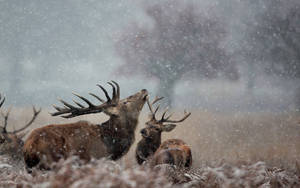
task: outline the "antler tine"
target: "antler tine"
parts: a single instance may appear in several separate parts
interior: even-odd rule
[[[73,92],[73,96],[74,95],[81,99],[88,104],[89,107],[95,107],[95,105],[93,104],[87,99]],[[77,107],[72,106],[75,108]],[[71,107],[71,109],[72,109],[72,108]]]
[[[0,93],[0,107],[4,104],[5,98],[5,96],[1,102],[1,99],[2,97]]]
[[[160,100],[161,100],[165,97],[160,97],[156,96],[152,103],[152,105],[153,105]]]
[[[162,115],[162,117],[160,121],[163,122],[164,122],[165,119],[164,118],[167,112],[168,112],[168,108],[166,108]]]
[[[160,105],[158,105],[154,112],[156,114],[160,107]]]
[[[153,111],[152,104],[150,104],[149,97],[147,97],[147,103],[152,116],[153,118],[154,116],[154,112]]]
[[[61,99],[58,99],[63,105],[70,109],[75,109],[76,107],[68,103]]]
[[[192,114],[189,112],[184,111],[184,115],[185,114],[183,118],[179,120],[169,120],[169,119],[171,115],[169,116],[165,119],[164,120],[163,122],[172,123],[178,123],[182,122],[186,119]]]
[[[105,103],[105,100],[102,99],[96,95],[92,93],[89,93],[89,94],[99,100],[100,102]]]
[[[116,88],[115,87],[111,82],[106,82],[110,85],[111,85],[113,92],[112,99],[113,101],[117,100]]]
[[[149,98],[148,96],[147,99],[147,103],[151,113],[152,118],[155,119],[156,119],[155,116],[160,106],[158,106],[155,110],[154,112],[152,106],[157,102],[162,99],[164,98],[162,97],[160,97],[156,96],[154,100],[150,103]]]
[[[110,81],[115,84],[117,88],[117,94],[116,94],[118,101],[120,98],[120,87],[118,83],[112,80]]]
[[[2,113],[1,114],[4,118],[4,124],[3,129],[3,133],[7,133],[7,130],[6,130],[8,123],[8,119],[11,109],[11,107],[10,107],[7,112],[6,114]]]
[[[108,101],[111,101],[111,99],[108,94],[108,93],[101,85],[97,84],[97,85],[104,93]]]
[[[174,113],[173,112],[166,118],[165,119],[165,120],[169,120],[169,119]]]
[[[84,106],[78,102],[74,100],[72,100],[76,105],[82,108],[84,108]]]
[[[15,134],[24,130],[32,124],[37,117],[40,112],[41,112],[41,107],[38,111],[35,107],[36,106],[31,107],[33,108],[33,116],[32,118],[26,125],[19,129],[12,132],[11,133]]]
[[[60,99],[57,99],[64,104],[65,103],[69,105],[70,106],[72,106],[72,108],[71,108],[67,106],[63,108],[61,107],[55,106],[57,105],[52,105],[57,111],[58,112],[50,113],[52,116],[55,116],[67,113],[73,113],[71,112],[77,109],[77,108],[71,105]]]
[[[52,106],[58,111],[62,111],[64,109],[53,104]],[[50,112],[50,114],[51,114],[51,113]]]

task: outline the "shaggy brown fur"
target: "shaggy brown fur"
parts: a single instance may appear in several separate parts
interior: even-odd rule
[[[166,141],[161,144],[161,132],[170,132],[175,128],[177,123],[184,121],[191,113],[185,113],[185,115],[182,119],[177,121],[169,120],[171,116],[164,118],[167,111],[164,112],[161,119],[159,120],[156,119],[155,114],[157,112],[158,108],[153,112],[152,105],[162,98],[156,98],[151,105],[148,100],[148,105],[151,112],[150,120],[146,123],[146,127],[141,130],[142,138],[139,142],[137,146],[136,153],[136,158],[139,165],[146,161],[150,159],[150,165],[155,166],[161,164],[170,164],[175,165],[179,167],[184,167],[189,168],[192,164],[192,156],[190,147],[186,145],[186,143],[181,140],[177,139],[170,139]],[[163,124],[165,123],[173,123],[171,124]]]
[[[63,108],[55,107],[59,111],[52,115],[59,115],[68,113],[71,114],[63,117],[73,117],[84,114],[98,112],[102,111],[106,114],[110,116],[109,120],[101,124],[93,124],[84,121],[80,121],[75,123],[56,125],[50,125],[36,129],[32,132],[26,141],[24,147],[24,159],[27,167],[31,168],[38,165],[39,168],[45,169],[49,169],[52,162],[56,162],[62,158],[66,158],[72,155],[78,156],[83,160],[88,161],[92,158],[100,158],[105,157],[116,160],[127,153],[134,140],[135,136],[134,134],[138,121],[139,114],[142,109],[147,97],[147,90],[142,90],[134,95],[122,100],[118,100],[119,94],[119,89],[117,86],[117,92],[113,86],[113,96],[111,100],[107,95],[108,101],[99,106],[95,106],[86,108],[79,104],[80,108],[71,107],[63,101],[63,103],[69,108]],[[106,94],[108,93],[103,89]]]

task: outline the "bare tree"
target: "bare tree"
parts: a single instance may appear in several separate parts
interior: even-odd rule
[[[153,20],[153,26],[150,30],[135,23],[131,24],[128,29],[124,31],[122,39],[117,42],[116,46],[118,54],[124,59],[125,63],[119,69],[124,73],[134,74],[139,73],[146,76],[159,79],[158,94],[168,98],[167,104],[171,103],[176,83],[184,76],[196,76],[202,78],[216,78],[221,74],[232,79],[238,79],[238,73],[234,62],[232,62],[222,43],[226,36],[225,26],[221,19],[215,15],[209,15],[203,12],[199,12],[197,8],[192,4],[184,5],[177,1],[173,1],[145,7],[146,14]]]

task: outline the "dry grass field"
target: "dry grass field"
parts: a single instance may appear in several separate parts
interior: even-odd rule
[[[18,171],[9,169],[3,162],[2,167],[9,170],[1,170],[0,185],[5,186],[33,187],[34,184],[46,187],[95,187],[169,187],[174,185],[170,184],[170,178],[177,182],[190,182],[183,184],[179,184],[175,186],[196,187],[299,187],[300,163],[300,124],[300,115],[293,113],[225,113],[212,113],[192,110],[192,116],[180,124],[170,133],[163,133],[163,140],[170,138],[178,138],[182,139],[191,146],[193,157],[193,169],[188,172],[177,172],[181,175],[166,176],[143,167],[138,167],[135,161],[134,152],[136,143],[140,138],[139,131],[147,119],[146,112],[142,113],[139,125],[136,131],[136,141],[126,156],[116,163],[104,161],[94,161],[95,164],[81,165],[74,159],[57,164],[58,168],[52,172],[48,172],[43,175],[33,173],[33,177],[22,169]],[[31,128],[35,128],[54,123],[73,122],[79,120],[87,120],[96,123],[103,122],[107,118],[103,115],[89,115],[67,120],[57,117],[51,117],[47,112],[52,110],[44,109]],[[32,111],[28,109],[13,109],[9,121],[9,129],[16,128],[30,119]],[[174,117],[181,115],[181,110],[178,110]],[[59,179],[54,182],[54,177]]]

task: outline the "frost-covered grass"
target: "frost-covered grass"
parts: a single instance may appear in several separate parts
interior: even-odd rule
[[[143,166],[138,166],[134,165],[130,167],[125,167],[114,162],[103,160],[96,160],[84,165],[78,158],[74,157],[55,164],[52,171],[43,172],[35,169],[30,175],[23,169],[13,170],[8,167],[0,166],[7,169],[0,172],[0,187],[65,187],[79,188],[100,187],[122,187],[126,188],[137,187],[147,187],[151,188],[168,187],[254,187],[300,187],[299,174],[295,171],[290,171],[274,167],[269,167],[263,162],[259,162],[252,164],[236,164],[222,163],[213,167],[204,165],[201,167],[187,171],[177,169],[171,166],[164,166],[153,169]]]
[[[44,173],[36,171],[32,174],[27,174],[23,167],[15,168],[15,163],[3,158],[0,162],[0,186],[39,187],[143,187],[174,187],[173,183],[180,187],[300,187],[299,181],[300,173],[299,163],[300,155],[300,127],[298,123],[300,119],[300,115],[289,113],[282,114],[262,113],[238,114],[220,114],[193,110],[192,116],[169,133],[163,134],[163,140],[170,138],[181,138],[191,146],[193,157],[193,170],[181,172],[171,167],[163,168],[167,175],[157,172],[158,169],[152,170],[146,167],[137,167],[134,156],[135,144],[124,158],[116,163],[102,160],[83,165],[76,159],[70,159],[66,161],[61,161],[53,171]],[[38,127],[52,123],[73,122],[79,119],[83,119],[97,123],[102,122],[107,118],[102,115],[91,115],[69,120],[50,117],[45,110],[38,118],[33,127]],[[16,109],[11,115],[10,123],[17,127],[31,118],[31,109],[26,110]],[[144,111],[140,120],[140,124],[137,131],[136,140],[140,139],[139,130],[147,119]],[[178,115],[184,110],[178,110]]]
[[[149,187],[169,187],[171,185],[161,173],[153,172],[147,169],[141,167],[127,168],[122,167],[115,162],[102,160],[94,161],[84,165],[78,158],[74,157],[55,164],[52,171],[47,171],[43,172],[35,169],[30,175],[24,170],[15,171],[8,168],[7,171],[1,173],[0,180],[0,186],[7,187],[15,186],[20,187],[72,187],[76,188],[95,187],[142,187],[140,186]]]

